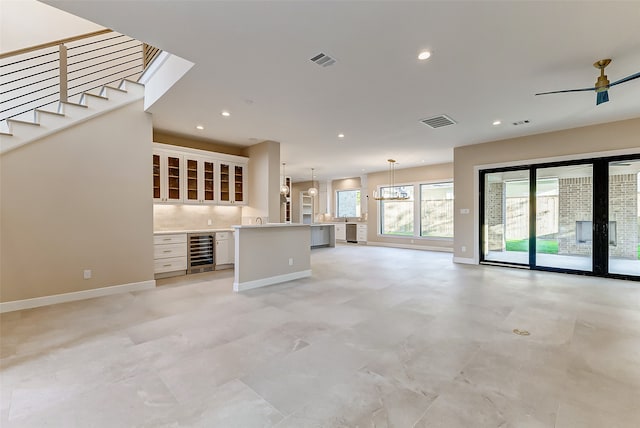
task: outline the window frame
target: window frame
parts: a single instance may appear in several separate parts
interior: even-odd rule
[[[452,223],[454,222],[455,214],[455,186],[453,180],[445,180],[441,181],[435,181],[427,183],[421,183],[416,185],[419,187],[419,215],[419,228],[418,233],[420,238],[424,239],[445,240],[453,240],[454,236],[426,236],[422,235],[422,206],[423,186],[435,185],[442,184],[450,184],[451,186],[452,196],[451,200],[454,205],[452,209],[451,218]]]
[[[404,235],[386,234],[382,234],[382,201],[376,201],[376,229],[377,237],[382,238],[389,238],[427,241],[444,241],[453,242],[454,237],[429,237],[421,236],[421,185],[426,184],[431,184],[452,183],[455,190],[455,184],[453,178],[445,178],[441,179],[409,182],[393,184],[398,187],[406,187],[413,186],[414,191],[413,224],[413,236]],[[390,185],[377,185],[376,189],[379,195],[382,188],[390,187]],[[453,214],[455,219],[455,201]],[[455,191],[454,193],[454,202],[455,200]]]
[[[348,188],[350,189],[344,188],[346,189],[335,189],[335,218],[352,218],[356,217],[357,218],[362,216],[362,188]],[[360,205],[356,204],[356,214],[359,215],[348,217],[340,216],[339,207],[339,192],[360,192]]]

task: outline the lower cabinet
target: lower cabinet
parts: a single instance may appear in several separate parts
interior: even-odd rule
[[[336,241],[346,241],[346,224],[336,224],[335,227],[335,237]]]
[[[358,224],[357,227],[357,242],[366,242],[367,240],[367,225],[365,224]]]
[[[168,234],[166,235],[154,235],[154,274],[161,274],[162,276],[183,275],[186,273],[187,265],[187,234]]]
[[[235,260],[235,237],[234,232],[229,231],[227,232],[216,232],[215,237],[215,261],[216,269],[221,269],[227,267],[232,268]]]

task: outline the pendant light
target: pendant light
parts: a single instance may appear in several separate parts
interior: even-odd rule
[[[382,189],[379,194],[376,190],[374,193],[374,200],[406,200],[410,198],[407,192],[405,192],[399,187],[395,185],[395,165],[396,161],[393,159],[388,159],[389,167],[389,178],[390,186],[385,186],[389,190],[385,193]]]
[[[311,186],[308,190],[308,195],[313,197],[317,196],[318,192],[318,189],[314,187],[314,168],[311,168]]]
[[[280,194],[286,196],[288,195],[290,190],[286,183],[285,167],[285,163],[283,161],[282,166],[282,178],[280,190]]]

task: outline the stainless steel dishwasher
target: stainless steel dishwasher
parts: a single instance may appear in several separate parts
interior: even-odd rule
[[[209,233],[198,233],[188,234],[188,249],[187,270],[187,274],[210,271],[215,270],[215,255],[214,251],[215,235],[214,231]]]
[[[351,223],[347,223],[346,226],[346,241],[350,243],[357,243],[357,224]]]

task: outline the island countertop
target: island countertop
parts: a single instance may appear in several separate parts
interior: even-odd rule
[[[294,223],[267,223],[262,225],[258,224],[242,225],[237,225],[231,226],[235,229],[254,229],[267,228],[290,227],[308,227],[312,226],[308,224]]]

